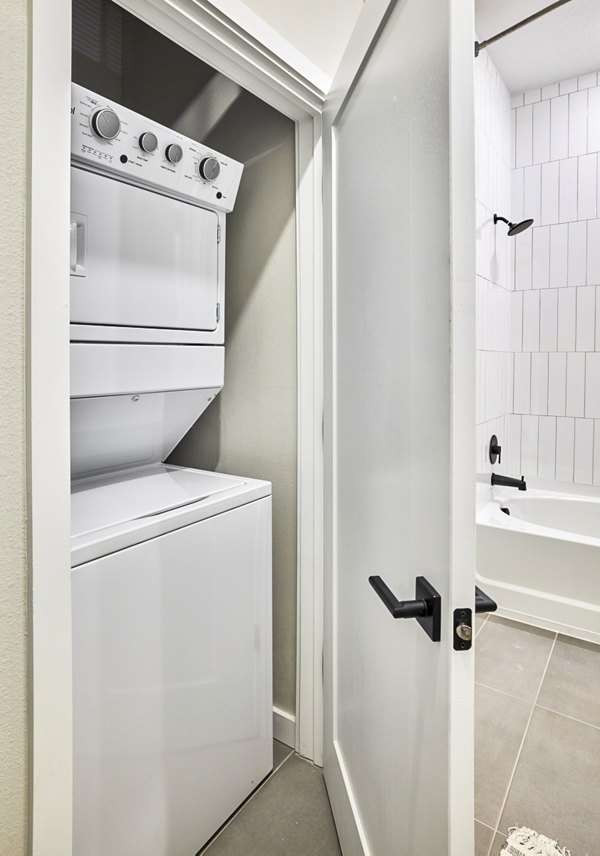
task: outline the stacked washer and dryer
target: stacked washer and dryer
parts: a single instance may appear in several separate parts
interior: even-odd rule
[[[224,386],[225,218],[234,205],[243,165],[73,83],[72,94],[71,341],[72,551],[74,721],[74,856],[194,856],[272,767],[271,596],[271,485],[267,482],[164,464],[168,454]]]

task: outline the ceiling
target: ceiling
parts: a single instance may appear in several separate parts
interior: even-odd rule
[[[509,90],[513,93],[524,91],[577,76],[600,69],[600,0],[573,0],[490,46],[487,50]],[[477,38],[482,41],[549,5],[553,0],[475,0],[475,18]]]

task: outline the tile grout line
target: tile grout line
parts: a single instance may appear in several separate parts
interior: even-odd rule
[[[217,831],[206,845],[198,852],[197,856],[202,856],[209,851],[212,846],[228,828],[241,814],[249,803],[253,800],[274,777],[281,769],[290,758],[296,754],[294,750],[290,747],[290,753],[275,767],[270,772],[255,789],[242,803]]]
[[[539,684],[524,731],[517,754],[500,809],[498,816],[496,832],[503,834],[500,830],[499,827],[514,778],[518,764],[529,729],[541,690],[559,634],[555,632],[552,644]],[[492,856],[491,851],[495,837],[495,833],[490,845],[487,856]]]
[[[491,842],[489,847],[491,852],[491,847],[492,847],[498,830],[495,830],[487,824],[479,820],[475,819],[475,823],[478,823],[486,829],[492,832]],[[485,856],[490,856],[489,851]]]
[[[538,709],[550,712],[558,716],[566,718],[572,721],[585,726],[591,727],[595,729],[600,731],[600,726],[585,721],[577,718],[570,715],[546,706],[541,704],[537,704],[535,705]]]
[[[527,702],[528,700],[514,694],[510,693],[505,690],[501,690],[494,687],[481,682],[482,681],[475,681],[476,685],[480,686],[484,688],[503,695],[509,698],[523,702]],[[533,701],[530,703],[535,704]]]
[[[489,612],[485,617],[480,626],[478,627],[476,631],[475,638],[476,639],[480,633],[487,622],[487,621],[489,617]]]

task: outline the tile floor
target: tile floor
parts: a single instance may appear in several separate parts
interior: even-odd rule
[[[476,642],[475,856],[497,856],[511,825],[525,825],[555,839],[571,850],[571,856],[598,856],[600,852],[600,647],[494,616],[479,618]]]
[[[479,617],[476,643],[475,856],[498,856],[510,825],[525,825],[551,837],[571,850],[571,856],[600,856],[600,647],[494,616]],[[274,740],[274,771],[202,852],[204,856],[341,856],[321,770],[295,755],[289,748]]]
[[[321,770],[298,756],[284,744],[274,741],[274,771],[254,793],[202,852],[202,856],[341,856],[339,845]]]

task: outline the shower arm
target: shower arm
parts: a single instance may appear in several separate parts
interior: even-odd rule
[[[557,1],[533,14],[495,35],[481,42],[475,41],[474,45],[475,51],[475,57],[478,57],[480,52],[491,44],[529,24],[550,12],[572,1],[570,0],[555,0]]]

